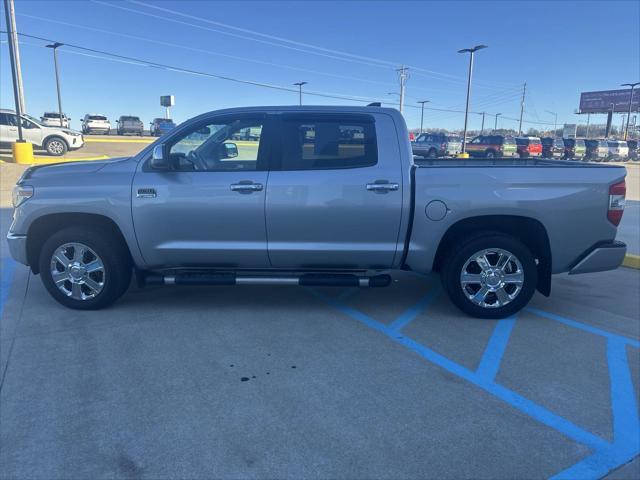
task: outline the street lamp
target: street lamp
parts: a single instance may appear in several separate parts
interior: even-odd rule
[[[557,112],[554,112],[547,110],[544,111],[549,114],[554,115],[554,138],[557,134]]]
[[[301,107],[302,103],[302,86],[307,84],[309,82],[303,81],[301,82],[297,82],[292,85],[300,87],[299,88],[299,104]]]
[[[471,85],[473,65],[474,53],[479,50],[483,49],[488,47],[485,45],[477,45],[472,48],[468,48],[459,50],[458,53],[470,53],[469,62],[468,81],[467,88],[466,101],[465,114],[461,156],[466,158],[466,138],[468,119],[468,114],[470,98]]]
[[[418,101],[417,103],[421,104],[421,116],[420,129],[420,133],[423,133],[423,127],[424,111],[424,107],[425,103],[429,103],[429,101],[428,100],[424,100],[422,101]]]
[[[64,45],[64,44],[57,42],[45,46],[48,48],[50,48],[53,50],[53,54],[55,71],[58,105],[59,117],[60,127],[63,127],[63,118],[61,100],[60,86],[58,65],[57,58],[57,48]]]
[[[502,113],[496,113],[495,116],[494,128],[494,132],[497,131],[497,126],[498,116],[502,115]]]
[[[629,123],[632,107],[633,92],[635,87],[639,85],[640,85],[640,82],[636,82],[634,83],[629,83],[621,84],[621,86],[627,86],[631,87],[627,116],[625,132],[624,136],[624,140],[626,141],[628,136]]]

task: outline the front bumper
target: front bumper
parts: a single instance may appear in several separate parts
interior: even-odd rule
[[[28,265],[27,252],[27,236],[18,234],[8,233],[7,238],[7,242],[9,247],[9,251],[14,260],[24,265]]]
[[[578,274],[612,270],[618,268],[622,263],[625,257],[627,247],[625,243],[618,241],[614,241],[595,246],[591,250],[587,251],[569,272],[569,274]]]

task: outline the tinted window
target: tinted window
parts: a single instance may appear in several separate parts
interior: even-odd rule
[[[426,134],[422,134],[417,137],[416,142],[425,142],[427,137]]]
[[[532,138],[534,139],[529,139],[529,144],[533,145],[537,145],[541,144],[541,142],[539,138]]]
[[[239,131],[248,128],[262,131],[263,119],[232,119],[228,121],[216,121],[206,125],[199,125],[175,142],[169,148],[169,156],[173,169],[179,171],[239,171],[256,170],[260,145],[260,141],[244,142],[240,145],[235,144],[232,140]]]
[[[375,125],[372,118],[367,116],[343,116],[339,119],[312,117],[293,116],[288,118],[284,117],[282,123],[282,147],[281,170],[308,170],[354,168],[371,166],[377,164],[377,146],[375,130]]]
[[[87,119],[92,120],[101,120],[103,121],[108,119],[104,116],[96,115],[91,115],[87,117],[89,118]]]
[[[567,147],[571,147],[570,148],[575,146],[575,139],[567,138],[568,139],[564,139],[564,143]]]
[[[513,138],[504,138],[503,142],[502,140],[503,145],[515,145],[515,142]],[[503,137],[499,137],[497,138],[501,138]],[[499,141],[496,143],[500,143]]]
[[[456,142],[460,143],[462,141],[461,137],[457,136],[448,136],[446,139],[446,141],[451,142]]]
[[[16,117],[14,114],[4,113],[0,113],[0,124],[2,125],[13,126],[17,126]]]
[[[583,139],[579,139],[575,141],[576,145],[582,147],[586,146],[585,145],[585,143]]]
[[[121,121],[140,121],[139,117],[127,116],[123,116],[125,117],[121,117]]]
[[[59,119],[60,117],[59,113],[44,112],[44,118],[50,118]]]

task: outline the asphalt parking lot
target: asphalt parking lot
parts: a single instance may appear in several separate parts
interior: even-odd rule
[[[0,228],[2,247],[0,346],[0,471],[3,478],[518,478],[640,478],[640,295],[640,271],[626,268],[599,274],[555,277],[551,298],[536,295],[529,308],[512,318],[495,322],[462,316],[441,293],[437,277],[401,273],[390,288],[377,290],[285,287],[158,287],[139,289],[134,286],[113,308],[92,313],[67,310],[50,299],[38,277],[9,259],[4,239],[10,219],[9,188],[23,167],[6,164],[1,167]]]

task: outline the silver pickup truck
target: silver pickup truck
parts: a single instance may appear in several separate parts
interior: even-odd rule
[[[140,284],[213,285],[247,284],[378,287],[390,284],[393,270],[440,271],[445,292],[462,311],[481,318],[499,318],[511,315],[527,304],[536,289],[546,296],[550,293],[552,274],[566,272],[573,274],[616,269],[622,262],[627,246],[614,240],[624,207],[626,171],[623,167],[549,160],[494,159],[414,161],[404,120],[397,110],[377,107],[308,107],[243,108],[214,111],[187,121],[133,157],[96,162],[68,163],[28,168],[18,182],[14,192],[15,215],[7,238],[13,257],[39,274],[54,299],[71,308],[96,309],[112,303],[128,289],[134,271]],[[246,131],[255,132],[252,140],[236,140]]]

